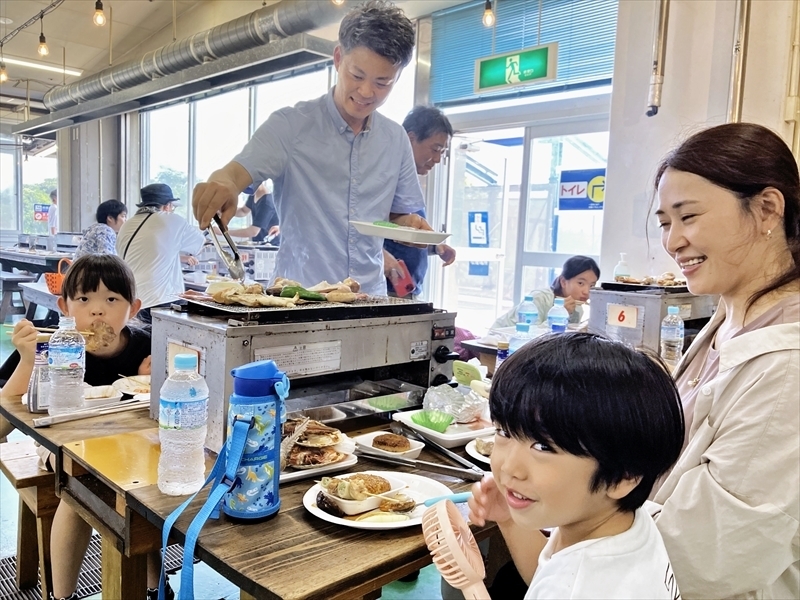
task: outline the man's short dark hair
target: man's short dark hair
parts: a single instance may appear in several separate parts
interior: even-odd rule
[[[436,107],[419,105],[414,107],[405,118],[403,122],[403,126],[407,133],[414,133],[415,137],[418,142],[422,142],[433,136],[444,132],[448,137],[452,137],[454,133],[453,128],[449,120],[443,112]]]
[[[118,218],[120,214],[127,213],[127,207],[121,202],[115,199],[110,199],[99,204],[96,213],[96,219],[98,223],[107,224],[107,218],[110,217],[114,220]]]
[[[578,332],[568,332],[540,337],[523,346],[504,362],[494,377],[490,394],[490,410],[495,423],[513,437],[550,444],[569,454],[596,459],[598,465],[590,486],[592,493],[604,486],[612,486],[627,478],[641,478],[640,483],[625,497],[617,501],[620,511],[632,512],[642,505],[649,495],[656,480],[677,461],[684,441],[684,417],[679,395],[673,380],[658,358],[594,334]]]
[[[57,197],[57,189],[54,189],[50,191],[49,196],[51,199]]]
[[[349,12],[342,20],[339,30],[339,43],[346,53],[357,47],[365,47],[390,61],[393,65],[407,66],[412,58],[415,36],[413,24],[405,15],[403,11],[390,2],[383,0],[371,0]]]

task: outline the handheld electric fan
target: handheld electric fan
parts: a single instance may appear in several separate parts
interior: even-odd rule
[[[423,534],[434,563],[442,576],[450,585],[462,591],[466,600],[489,600],[490,596],[483,582],[485,571],[482,556],[472,533],[454,503],[448,500],[443,500],[428,508],[422,516],[422,524]]]

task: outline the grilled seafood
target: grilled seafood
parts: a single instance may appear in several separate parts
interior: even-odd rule
[[[116,339],[117,335],[112,327],[106,323],[99,321],[95,321],[90,326],[88,330],[94,334],[88,337],[86,341],[86,351],[93,352],[109,346]]]
[[[288,435],[281,441],[279,454],[280,458],[280,467],[281,471],[285,470],[287,463],[287,458],[290,451],[293,447],[298,438],[302,435],[307,427],[310,420],[309,418],[305,418],[294,424],[292,433]]]
[[[337,478],[323,477],[319,485],[326,493],[345,500],[354,500],[359,501],[364,500],[371,496],[388,492],[391,488],[389,481],[382,477],[376,475],[365,473],[358,473],[345,478]]]
[[[487,439],[477,438],[475,445],[477,452],[484,456],[489,457],[493,451],[494,443],[494,439]]]
[[[320,422],[315,420],[309,420],[306,426],[304,433],[295,441],[295,445],[313,448],[319,448],[336,445],[342,440],[342,435],[340,430],[327,426]],[[297,426],[302,419],[288,419],[283,427],[283,431],[284,435],[290,435],[294,433]]]
[[[330,447],[320,448],[308,448],[299,446],[295,444],[290,450],[286,461],[287,465],[296,469],[310,469],[342,461],[346,458],[346,454],[337,451]]]

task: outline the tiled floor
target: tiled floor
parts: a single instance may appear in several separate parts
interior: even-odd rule
[[[383,588],[382,597],[387,600],[441,600],[440,576],[432,565],[422,570],[417,581],[408,583],[395,582]],[[17,529],[17,493],[4,476],[0,474],[0,557],[15,554]],[[197,598],[239,600],[239,589],[202,563],[198,563],[195,567],[195,589]],[[13,350],[9,336],[0,333],[0,363],[6,359]],[[180,586],[180,571],[170,579],[177,592]],[[8,439],[21,438],[22,434],[14,431]],[[103,594],[97,594],[90,600],[99,600]],[[9,317],[7,322],[16,321],[19,317]]]

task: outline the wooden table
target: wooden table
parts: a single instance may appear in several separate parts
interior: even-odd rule
[[[240,588],[242,598],[291,599],[311,599],[378,598],[381,587],[432,562],[419,526],[385,531],[360,530],[329,523],[310,514],[302,505],[302,497],[313,483],[311,478],[281,485],[281,510],[271,519],[257,523],[234,522],[226,517],[207,522],[197,542],[196,556]],[[142,597],[145,573],[145,553],[159,546],[164,520],[185,498],[162,495],[155,484],[159,449],[156,424],[142,413],[121,413],[31,431],[30,435],[51,448],[62,447],[61,496],[103,535],[103,596],[124,599]],[[0,411],[28,434],[31,416],[17,399],[2,400]],[[173,530],[173,539],[183,544],[187,527],[207,496],[207,490],[186,509]],[[469,490],[471,483],[456,478],[398,467],[402,471],[421,474],[446,484],[454,492]],[[386,470],[386,465],[362,458],[349,471]],[[472,528],[478,540],[490,536],[497,527]],[[425,449],[422,459],[442,462],[441,458]]]
[[[146,586],[146,552],[160,548],[160,530],[149,524],[118,499],[117,495],[108,493],[109,485],[96,483],[97,477],[88,475],[75,465],[74,457],[62,451],[69,446],[74,454],[79,454],[79,448],[98,448],[91,440],[112,434],[126,440],[140,440],[136,447],[158,442],[158,438],[142,432],[152,431],[154,424],[146,409],[90,418],[37,429],[33,427],[33,418],[40,416],[29,413],[19,397],[0,398],[0,413],[18,429],[57,455],[56,490],[60,497],[97,530],[102,533],[102,573],[104,597],[126,600],[130,599],[141,600]],[[145,469],[138,450],[130,455],[114,453],[107,445],[103,451],[105,458],[128,472],[142,473],[141,480],[147,483],[155,481],[152,471]],[[148,466],[153,458],[146,454],[145,462]],[[122,485],[130,487],[132,479]],[[87,503],[89,497],[95,498]]]
[[[35,252],[27,252],[14,248],[0,248],[0,264],[3,270],[10,271],[15,268],[33,273],[42,273],[55,272],[59,261],[63,258],[71,258],[70,254],[58,252],[41,251]]]
[[[28,283],[21,283],[22,297],[27,304],[27,308],[25,318],[32,321],[34,317],[36,310],[39,305],[43,306],[53,311],[60,313],[60,310],[57,305],[57,301],[60,296],[52,294],[47,287],[46,283],[42,281]]]

